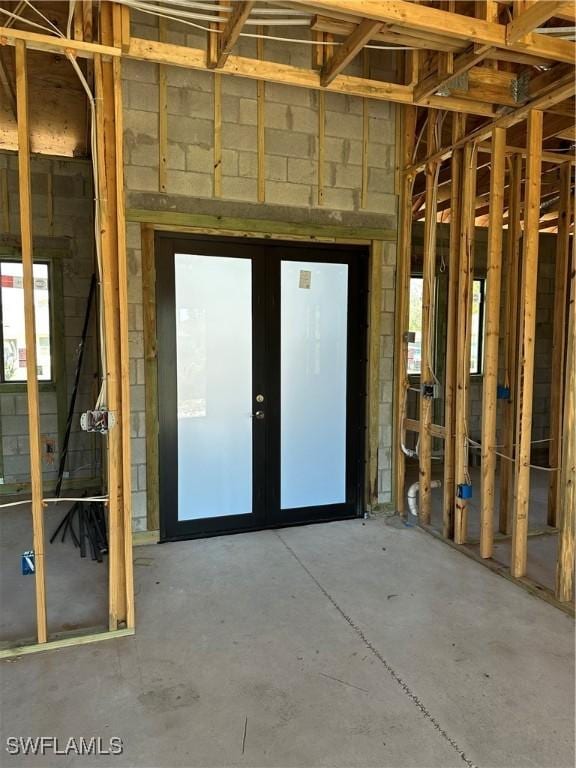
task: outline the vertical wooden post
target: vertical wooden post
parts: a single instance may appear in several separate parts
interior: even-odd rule
[[[222,75],[218,73],[214,73],[213,77],[214,81],[214,197],[222,197]]]
[[[368,164],[369,144],[369,100],[365,98],[362,101],[362,171],[361,194],[361,199],[360,208],[365,209],[367,205],[368,193],[368,184],[369,168]],[[363,77],[369,78],[369,50],[364,48],[362,52],[362,61]]]
[[[421,389],[425,384],[434,384],[433,359],[434,302],[436,270],[436,246],[437,216],[436,195],[438,163],[434,162],[426,164],[426,199],[424,233],[422,307],[421,373],[420,378]],[[422,523],[429,524],[431,515],[431,460],[432,438],[429,430],[432,423],[433,397],[425,397],[421,391],[420,402],[419,497],[419,518]],[[438,114],[436,110],[428,109],[427,150],[428,155],[435,153],[438,143],[437,138]]]
[[[574,581],[576,506],[576,235],[572,235],[572,252],[570,272],[568,329],[566,339],[566,352],[565,385],[561,482],[562,500],[559,525],[560,529],[556,579],[556,596],[560,602],[567,602],[573,599]]]
[[[395,380],[394,399],[395,403],[394,422],[394,453],[395,479],[394,483],[395,507],[398,514],[404,514],[405,458],[401,448],[405,435],[404,423],[406,398],[409,384],[407,371],[408,359],[408,344],[406,334],[408,330],[409,296],[411,257],[412,222],[412,194],[414,177],[403,170],[413,161],[417,108],[412,106],[397,107],[403,123],[401,154],[402,182],[400,200],[400,217],[398,234],[395,303]]]
[[[530,464],[535,340],[540,204],[541,163],[543,124],[543,115],[541,111],[533,110],[528,115],[527,132],[526,184],[522,273],[520,356],[518,378],[520,382],[517,421],[517,447],[515,473],[515,492],[512,533],[511,574],[516,578],[524,576],[526,571],[529,497],[530,493]]]
[[[258,165],[257,172],[258,202],[262,203],[265,202],[266,192],[265,139],[265,82],[262,80],[257,80],[257,159]],[[264,39],[261,37],[257,39],[257,55],[259,60],[264,60]],[[263,36],[263,27],[258,27],[259,34]]]
[[[446,360],[444,415],[445,432],[444,455],[443,504],[443,535],[447,538],[454,538],[454,485],[455,481],[454,466],[454,413],[456,382],[456,358],[455,351],[458,335],[458,328],[456,324],[458,299],[458,283],[460,244],[462,171],[463,161],[463,150],[459,148],[453,150],[451,161],[451,187],[450,232],[448,276],[447,319]],[[453,113],[452,139],[454,144],[464,136],[466,125],[466,116],[460,113]]]
[[[37,375],[33,261],[32,212],[29,124],[29,105],[26,48],[25,42],[17,39],[15,47],[19,187],[21,238],[25,324],[28,416],[32,502],[33,542],[35,558],[35,578],[37,633],[38,643],[46,643],[47,637],[45,578],[43,487],[41,461],[40,417]]]
[[[553,373],[551,379],[549,463],[551,467],[559,467],[561,456],[562,422],[564,379],[562,374],[564,364],[567,285],[568,264],[569,260],[571,212],[571,182],[572,168],[570,163],[564,163],[560,170],[559,208],[558,231],[556,241],[556,253],[552,352],[551,369]],[[558,515],[560,487],[560,471],[550,474],[548,505],[548,525],[556,526],[558,522]]]
[[[469,483],[468,464],[468,420],[471,332],[471,313],[473,274],[473,255],[474,251],[477,154],[475,147],[468,142],[464,149],[462,188],[462,201],[460,239],[457,321],[458,331],[456,369],[455,429],[455,496],[454,543],[462,544],[466,542],[468,508],[466,499],[458,497],[457,486]]]
[[[511,159],[509,185],[508,227],[506,245],[507,277],[504,342],[504,385],[510,388],[510,398],[504,403],[504,414],[502,431],[503,437],[503,446],[502,451],[505,456],[515,457],[515,435],[517,394],[517,358],[518,336],[518,301],[520,262],[520,241],[522,234],[520,221],[522,196],[522,155],[516,154]],[[513,461],[503,460],[501,466],[499,513],[499,531],[504,534],[509,534],[511,530],[511,518],[510,511],[513,494],[514,466]]]
[[[379,392],[381,335],[380,324],[382,304],[382,267],[383,245],[382,241],[372,241],[370,253],[368,344],[367,354],[368,360],[367,395],[366,403],[367,407],[366,453],[367,459],[367,469],[365,481],[365,497],[368,508],[373,509],[378,503],[378,459],[379,437],[379,413],[380,403]]]
[[[159,98],[158,127],[159,135],[159,192],[166,192],[167,184],[168,138],[168,98],[167,75],[167,69],[166,65],[158,64],[159,90],[158,89]],[[166,29],[167,19],[160,17],[158,22],[159,24],[159,41],[166,41]]]
[[[480,532],[480,555],[484,558],[492,557],[496,458],[495,450],[496,434],[499,335],[502,257],[502,224],[504,203],[506,130],[502,128],[494,128],[492,134],[492,159],[490,189],[485,318],[482,415],[482,450]]]
[[[325,144],[325,91],[320,91],[318,97],[318,156],[317,179],[317,202],[318,206],[324,205],[324,166]]]

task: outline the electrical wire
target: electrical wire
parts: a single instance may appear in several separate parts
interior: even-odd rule
[[[17,21],[20,21],[24,23],[47,32],[51,35],[54,34],[52,29],[43,25],[37,23],[23,17],[19,15],[6,10],[7,9],[0,8],[0,13],[1,13]]]
[[[107,496],[95,496],[93,497],[68,497],[46,498],[41,500],[43,504],[66,502],[107,502],[110,498]],[[31,499],[26,499],[12,502],[0,504],[0,509],[33,503]]]

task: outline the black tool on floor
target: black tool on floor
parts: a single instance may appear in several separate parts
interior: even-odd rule
[[[98,501],[76,501],[62,520],[50,539],[50,543],[54,542],[60,531],[62,531],[61,541],[64,542],[67,532],[69,532],[75,546],[80,548],[81,557],[86,557],[87,551],[87,544],[90,551],[91,559],[103,562],[103,556],[108,550],[108,544],[106,528],[106,519],[103,502]],[[77,530],[75,530],[75,519],[77,519]]]

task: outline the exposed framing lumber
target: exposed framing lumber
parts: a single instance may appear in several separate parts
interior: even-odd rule
[[[168,98],[167,69],[165,65],[161,64],[158,67],[158,95],[159,103],[158,116],[159,158],[159,192],[166,192],[167,186],[168,142]],[[166,35],[166,18],[159,18],[159,37],[161,41],[165,41]]]
[[[530,482],[530,466],[535,333],[539,236],[540,179],[543,120],[542,111],[533,111],[528,115],[527,130],[526,190],[524,213],[524,231],[522,261],[522,294],[520,298],[521,324],[518,379],[520,383],[517,422],[517,447],[515,471],[515,494],[512,527],[511,573],[516,579],[526,574],[528,517]]]
[[[483,558],[491,557],[493,548],[493,533],[496,457],[495,453],[497,409],[498,359],[502,258],[502,223],[504,206],[506,130],[502,128],[495,128],[493,132],[493,146],[490,191],[490,205],[488,237],[485,312],[483,384],[482,411],[482,460],[481,483],[480,534],[480,553]]]
[[[472,142],[464,146],[462,185],[462,208],[460,224],[460,241],[457,320],[459,332],[456,365],[455,429],[455,489],[454,541],[460,545],[466,542],[468,515],[467,501],[457,495],[457,485],[469,483],[468,466],[468,426],[471,333],[470,335],[472,300],[474,235],[475,215],[474,205],[476,184],[477,152]]]
[[[384,3],[379,0],[363,0],[362,4],[354,0],[314,0],[314,6],[333,13],[344,13],[350,16],[374,19],[383,23],[396,25],[413,33],[417,32],[433,34],[440,33],[452,38],[478,44],[527,52],[554,60],[572,63],[574,58],[574,45],[568,41],[562,40],[548,41],[545,36],[534,33],[525,36],[514,44],[508,43],[506,27],[493,21],[475,18],[402,0],[388,0]],[[299,4],[306,4],[306,0],[293,0]]]
[[[213,149],[214,155],[214,168],[213,191],[214,197],[218,198],[222,196],[222,101],[222,85],[221,74],[215,71],[214,76],[214,145]]]
[[[516,110],[497,119],[469,133],[459,141],[448,148],[444,148],[413,165],[410,169],[417,173],[424,170],[426,163],[432,160],[445,160],[450,156],[454,149],[469,142],[479,143],[487,140],[490,136],[493,129],[497,127],[509,128],[526,119],[532,111],[545,111],[554,105],[573,97],[576,92],[576,84],[573,74],[569,74],[559,80],[556,89],[534,99]]]
[[[217,38],[215,49],[214,58],[208,60],[208,67],[219,69],[223,67],[235,44],[239,36],[243,26],[250,14],[255,3],[255,0],[238,0],[233,5],[233,10],[230,15],[226,24]]]
[[[441,89],[448,86],[457,77],[465,73],[482,62],[487,57],[488,53],[494,49],[489,46],[482,46],[477,49],[473,48],[454,59],[452,67],[452,72],[448,73],[442,72],[438,72],[430,74],[416,84],[414,88],[414,98],[416,102],[432,96]]]
[[[265,143],[265,82],[259,79],[257,82],[257,198],[260,203],[265,202],[266,194],[266,166]],[[264,39],[261,37],[257,39],[257,56],[260,61],[264,60]],[[259,34],[263,36],[263,27],[259,27]]]
[[[444,418],[446,437],[444,448],[443,511],[443,535],[448,538],[452,538],[454,534],[454,517],[455,457],[454,431],[456,380],[456,341],[458,337],[457,315],[461,218],[462,214],[461,201],[461,192],[463,157],[463,149],[456,149],[451,158],[451,214],[448,273],[447,323]],[[466,128],[466,115],[455,114],[453,118],[452,135],[453,141],[457,141],[464,135]]]
[[[395,354],[398,358],[395,365],[394,399],[395,403],[394,418],[394,490],[396,511],[400,514],[404,514],[405,458],[402,448],[405,433],[404,416],[406,398],[409,385],[408,374],[408,342],[406,334],[408,330],[409,295],[412,237],[412,225],[411,204],[414,176],[409,173],[402,173],[401,190],[399,206],[400,216],[398,236],[396,278],[395,291]],[[402,130],[401,157],[401,167],[405,167],[412,162],[415,142],[417,108],[412,106],[401,109]]]
[[[156,319],[156,273],[154,253],[154,231],[151,225],[144,223],[141,227],[143,313],[145,383],[146,404],[145,419],[146,447],[146,473],[147,527],[150,531],[159,529],[159,462],[158,431],[159,427],[157,394],[158,388]]]
[[[575,373],[576,367],[576,236],[572,236],[572,252],[570,269],[569,308],[567,343],[563,429],[564,443],[562,454],[561,487],[562,491],[562,512],[560,516],[560,527],[556,582],[556,598],[562,602],[570,602],[573,598],[574,582],[576,508],[576,377]]]
[[[324,167],[325,145],[325,133],[326,117],[325,96],[323,92],[319,94],[318,103],[318,146],[317,169],[317,205],[321,207],[324,203]]]
[[[382,286],[382,265],[383,241],[372,241],[370,252],[369,309],[367,344],[367,362],[368,372],[367,376],[366,421],[367,426],[365,451],[367,462],[367,469],[365,481],[365,497],[367,508],[371,510],[376,508],[378,504],[378,470],[379,424],[380,407],[379,398],[381,331],[380,327]]]
[[[366,209],[368,198],[368,188],[369,168],[368,164],[370,132],[369,127],[369,101],[363,98],[362,103],[362,174],[360,204],[361,209]],[[363,49],[363,59],[362,64],[364,77],[369,77],[369,50]],[[396,124],[400,126],[400,120]],[[401,146],[399,141],[397,147]]]
[[[5,659],[15,659],[19,657],[36,653],[83,645],[101,641],[134,635],[134,628],[128,628],[111,631],[105,631],[92,634],[82,635],[75,635],[68,637],[63,637],[49,641],[41,645],[37,644],[22,645],[11,648],[0,649],[0,660]]]
[[[520,219],[522,199],[522,154],[515,154],[510,160],[508,218],[508,226],[506,242],[506,263],[507,273],[505,297],[506,305],[504,316],[504,385],[510,388],[510,399],[504,402],[504,410],[502,430],[503,452],[506,456],[515,457],[515,432],[517,400],[517,372],[518,322],[519,318],[518,301],[520,265],[520,242],[522,234]],[[511,531],[511,510],[513,494],[514,472],[514,463],[504,460],[501,464],[500,481],[499,517],[499,532],[508,535]]]
[[[26,348],[28,427],[29,433],[32,506],[33,540],[35,559],[35,580],[37,637],[39,645],[47,642],[47,630],[45,576],[43,486],[41,460],[40,414],[37,373],[33,262],[32,203],[30,157],[29,104],[26,43],[19,40],[16,45],[16,91],[18,122],[18,159],[21,247],[22,260]]]
[[[429,431],[432,436],[441,439],[445,439],[446,435],[446,429],[444,426],[436,424],[430,424]],[[415,419],[405,418],[404,421],[404,428],[408,431],[420,433],[420,421]]]
[[[556,251],[551,370],[555,373],[551,378],[550,409],[550,428],[549,461],[551,467],[560,467],[562,452],[562,421],[564,394],[564,378],[563,374],[566,336],[566,307],[568,284],[568,275],[572,197],[571,190],[572,169],[570,165],[564,165],[560,171],[559,206],[558,229],[556,241]],[[549,485],[548,504],[548,525],[554,526],[558,525],[558,513],[560,506],[560,471],[551,473]]]
[[[532,32],[555,15],[566,4],[560,0],[546,0],[546,2],[537,2],[532,4],[515,16],[511,22],[506,26],[506,40],[509,45],[512,45]]]
[[[424,230],[422,305],[421,373],[420,378],[421,386],[434,383],[435,377],[433,371],[433,342],[436,264],[436,237],[437,223],[436,196],[438,176],[438,163],[430,163],[426,169],[426,204]],[[420,439],[419,462],[419,518],[422,523],[429,524],[431,515],[431,487],[432,477],[431,464],[432,440],[430,432],[430,426],[432,422],[433,398],[420,395]],[[427,147],[436,149],[437,141],[438,121],[439,113],[434,110],[428,110],[427,137]]]
[[[367,19],[363,19],[356,28],[342,44],[338,47],[333,55],[324,65],[321,70],[320,79],[321,84],[324,88],[331,83],[360,52],[364,46],[382,26],[380,22]]]

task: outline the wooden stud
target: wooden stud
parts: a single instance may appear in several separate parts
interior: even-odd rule
[[[517,421],[517,447],[515,473],[515,493],[512,528],[511,573],[516,579],[526,574],[527,550],[528,513],[530,490],[530,467],[535,338],[539,233],[538,229],[540,200],[540,186],[543,114],[539,111],[531,111],[528,117],[527,132],[526,186],[524,213],[524,232],[522,262],[522,294],[520,298],[521,324],[518,382],[520,382]]]
[[[508,226],[506,244],[507,279],[506,284],[506,309],[504,315],[504,385],[510,389],[510,399],[504,402],[504,414],[502,428],[503,442],[502,453],[513,458],[515,453],[515,438],[516,408],[518,396],[517,387],[517,356],[519,315],[518,304],[520,261],[520,242],[522,235],[520,220],[522,199],[522,155],[516,154],[511,158],[510,169],[508,215]],[[514,462],[503,460],[501,463],[500,480],[499,521],[499,532],[508,535],[511,531],[511,518],[510,511],[512,504],[514,476]]]
[[[222,86],[220,73],[215,73],[214,76],[214,183],[214,197],[222,197]]]
[[[468,428],[470,357],[471,338],[470,327],[471,323],[475,210],[474,206],[476,185],[477,155],[475,145],[468,143],[464,148],[462,187],[462,207],[461,212],[457,324],[459,331],[457,346],[455,414],[455,489],[454,542],[461,545],[466,541],[468,517],[467,501],[457,495],[457,486],[469,483],[468,466]]]
[[[257,174],[257,198],[260,203],[265,202],[266,179],[265,156],[265,82],[259,79],[257,82],[257,159],[258,163]],[[264,60],[264,39],[261,37],[257,39],[257,56],[260,61]],[[258,27],[259,34],[263,36],[263,27]]]
[[[54,211],[53,188],[53,165],[50,160],[47,176],[47,185],[46,208],[48,230],[49,236],[54,237]]]
[[[363,19],[356,27],[346,40],[342,42],[335,52],[326,62],[321,70],[320,79],[321,84],[324,88],[331,83],[361,51],[365,44],[369,42],[373,36],[382,26],[380,22],[367,19]]]
[[[255,3],[254,0],[237,0],[233,5],[233,10],[230,14],[227,22],[217,40],[215,57],[208,62],[209,68],[222,68],[226,62],[240,34],[241,30],[251,11]]]
[[[502,250],[502,222],[504,206],[506,130],[502,128],[494,128],[492,141],[493,145],[490,190],[490,207],[487,254],[487,266],[485,312],[483,383],[482,408],[482,434],[481,441],[482,449],[480,532],[480,555],[484,558],[491,557],[493,548],[493,528],[495,493],[497,398],[498,374],[498,356],[501,292]]]
[[[326,118],[325,95],[322,91],[318,99],[318,141],[317,194],[317,205],[321,207],[324,203],[324,166],[325,144],[325,128]]]
[[[16,43],[16,89],[18,124],[18,162],[20,215],[26,349],[28,424],[29,433],[32,504],[33,540],[35,559],[35,580],[37,633],[38,643],[46,643],[47,637],[44,544],[44,524],[43,487],[41,459],[40,414],[37,373],[33,261],[32,210],[29,121],[29,104],[26,45],[22,40]]]
[[[7,234],[10,230],[10,213],[7,172],[7,168],[0,168],[0,195],[2,231]]]
[[[369,509],[375,509],[378,504],[378,458],[379,436],[379,386],[381,331],[380,326],[382,295],[382,265],[383,245],[382,241],[372,241],[370,256],[368,344],[367,407],[366,422],[368,426],[366,433],[366,455],[367,465],[365,495],[366,503]]]
[[[545,2],[534,3],[518,14],[513,19],[506,27],[506,38],[508,45],[512,45],[521,39],[524,38],[555,15],[556,11],[560,10],[564,4],[561,0],[548,0]]]
[[[572,252],[570,270],[569,307],[568,324],[566,340],[565,397],[564,405],[562,462],[561,479],[562,499],[556,579],[556,598],[563,603],[573,601],[574,585],[576,507],[576,336],[576,236],[572,235]]]
[[[119,324],[121,417],[122,481],[123,503],[121,521],[123,532],[123,560],[125,604],[124,620],[127,628],[133,628],[135,623],[134,612],[133,561],[132,555],[131,480],[131,418],[130,395],[130,364],[128,310],[128,268],[127,261],[124,180],[122,81],[121,70],[121,59],[117,58],[112,61],[113,82],[115,143],[115,160],[117,240],[118,296]]]
[[[554,373],[551,378],[549,463],[551,467],[559,467],[562,453],[562,425],[564,378],[563,374],[564,368],[566,321],[567,281],[570,245],[571,207],[572,193],[571,189],[572,171],[570,165],[565,165],[560,169],[559,210],[558,228],[556,240],[556,254],[554,296],[552,354],[551,369]],[[548,525],[555,527],[558,521],[558,512],[560,504],[560,470],[550,474],[548,502]]]
[[[426,166],[426,205],[424,231],[422,306],[421,361],[421,369],[420,380],[421,386],[435,383],[433,352],[434,307],[436,262],[436,237],[437,221],[436,200],[438,163],[432,163]],[[433,397],[424,397],[421,393],[420,400],[419,500],[419,518],[422,523],[429,524],[431,513],[431,484],[432,480],[431,463],[432,441],[430,430],[433,412]],[[427,138],[427,150],[434,153],[437,145],[438,112],[428,109]]]
[[[398,514],[404,514],[405,458],[402,448],[405,434],[405,404],[409,385],[408,374],[408,343],[407,336],[409,316],[409,296],[412,236],[412,220],[411,205],[414,176],[403,172],[399,206],[400,216],[398,234],[397,259],[395,295],[395,350],[394,399],[395,403],[394,418],[394,487],[395,507]],[[413,157],[416,129],[417,107],[406,107],[399,111],[403,129],[401,165],[403,169],[413,162]]]
[[[361,208],[365,209],[367,205],[368,191],[368,180],[369,170],[368,166],[369,144],[369,101],[363,98],[362,103],[362,171],[361,194]],[[369,78],[369,50],[364,48],[362,65],[363,71],[363,76]]]
[[[168,100],[167,69],[166,65],[161,64],[158,66],[159,86],[158,95],[159,99],[158,120],[159,142],[159,192],[166,192],[167,186],[168,139]],[[165,41],[167,24],[165,18],[159,18],[159,37],[161,41]]]
[[[157,394],[158,385],[156,321],[156,276],[154,252],[154,231],[151,225],[143,224],[141,228],[142,262],[143,318],[146,409],[145,413],[146,443],[146,485],[147,507],[147,530],[159,530],[159,472],[158,431],[159,427]]]
[[[455,352],[459,331],[456,323],[457,317],[461,219],[461,194],[463,155],[463,149],[456,149],[452,156],[451,163],[451,200],[450,233],[448,278],[446,358],[444,420],[446,431],[446,439],[444,445],[443,514],[443,535],[448,538],[452,538],[454,534],[454,513],[455,461],[454,436],[456,378],[456,356]],[[466,128],[466,116],[455,114],[453,118],[452,135],[454,143],[464,135]]]

